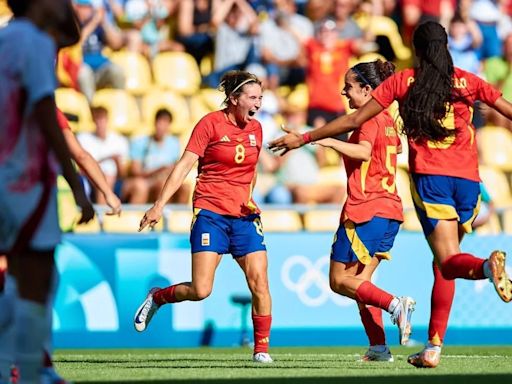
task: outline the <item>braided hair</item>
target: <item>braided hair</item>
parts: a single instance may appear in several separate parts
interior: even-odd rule
[[[400,113],[404,123],[403,131],[410,138],[416,141],[430,140],[439,141],[455,133],[447,128],[441,123],[447,112],[446,104],[453,100],[453,81],[454,67],[452,59],[447,47],[447,35],[445,30],[439,23],[429,21],[419,25],[414,33],[413,42],[419,62],[419,67],[415,69],[415,78],[400,108]]]
[[[388,61],[384,62],[381,60],[377,60],[372,62],[366,62],[360,63],[351,68],[351,71],[354,73],[355,77],[354,79],[363,87],[369,85],[373,89],[377,88],[377,86],[394,73],[395,68],[394,64]]]

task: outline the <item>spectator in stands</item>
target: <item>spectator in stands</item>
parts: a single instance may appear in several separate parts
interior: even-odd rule
[[[173,168],[180,155],[180,149],[179,140],[174,136],[169,134],[169,129],[172,122],[172,115],[167,109],[161,109],[156,112],[154,126],[154,134],[135,137],[130,144],[130,164],[128,172],[129,176],[123,184],[123,195],[124,199],[133,204],[144,204],[154,200],[164,185],[167,176]],[[190,195],[190,186],[186,184],[181,186],[173,197],[172,202],[179,203],[187,203]]]
[[[275,0],[275,5],[276,9],[269,19],[263,22],[260,29],[261,57],[266,66],[269,78],[269,87],[273,89],[280,84],[295,85],[304,81],[304,71],[298,61],[301,48],[300,41],[305,40],[313,35],[314,31],[312,22],[306,17],[298,14],[294,0]]]
[[[456,13],[450,23],[448,38],[448,47],[454,63],[454,65],[472,73],[477,74],[481,73],[481,63],[478,57],[477,51],[482,43],[482,35],[478,26],[474,21],[468,18],[464,18],[461,13]]]
[[[129,0],[125,7],[124,20],[130,24],[132,28],[126,32],[128,50],[142,53],[150,59],[160,52],[171,51],[185,51],[184,46],[171,38],[172,31],[171,26],[171,21],[177,12],[179,4],[177,0],[159,0],[151,2],[147,2],[144,0]]]
[[[318,22],[327,18],[332,15],[332,12],[334,8],[334,0],[309,0],[306,5],[305,15],[313,22]]]
[[[213,88],[218,84],[223,73],[230,70],[236,70],[245,69],[246,66],[257,61],[255,50],[255,38],[258,31],[259,24],[257,14],[245,0],[225,0],[217,8],[213,15],[212,22],[212,27],[215,31],[215,45],[214,64],[213,71],[205,79],[205,84]]]
[[[125,175],[125,171],[126,163],[129,156],[129,147],[128,140],[120,134],[108,130],[108,112],[105,107],[92,107],[92,115],[96,129],[94,133],[84,132],[77,135],[78,140],[84,149],[88,151],[99,164],[106,178],[110,189],[115,190],[116,181]],[[104,195],[96,191],[96,202],[101,205],[106,203]]]
[[[91,103],[96,89],[109,86],[115,88],[124,88],[125,81],[125,77],[121,68],[109,60],[105,55],[103,51],[106,47],[116,50],[122,47],[124,43],[123,35],[105,16],[105,10],[104,6],[94,7],[92,0],[75,0],[75,8],[82,30],[81,42],[83,53],[83,62],[78,75],[78,82],[81,90]]]
[[[210,32],[212,15],[216,10],[222,0],[181,0],[179,4],[177,29],[178,33],[177,40],[185,46],[186,51],[192,55],[196,60],[199,65],[203,58],[213,53],[213,40]]]
[[[470,8],[469,15],[478,25],[481,31],[483,41],[479,48],[478,54],[480,59],[483,60],[493,57],[498,57],[502,55],[502,42],[498,34],[498,23],[501,17],[501,13],[496,0],[473,0]]]
[[[358,39],[363,38],[364,34],[361,29],[354,20],[352,16],[355,10],[355,2],[351,0],[334,0],[334,8],[333,15],[337,25],[338,34],[339,38],[344,39]]]

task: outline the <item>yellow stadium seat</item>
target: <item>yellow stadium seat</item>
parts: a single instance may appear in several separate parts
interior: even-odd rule
[[[287,99],[288,104],[297,108],[301,110],[305,110],[308,108],[309,98],[308,89],[305,84],[299,84],[288,94]]]
[[[142,111],[143,119],[149,127],[154,127],[154,120],[156,112],[160,109],[167,109],[173,116],[173,121],[170,128],[171,132],[175,134],[179,134],[190,129],[191,122],[188,104],[184,97],[174,92],[167,90],[161,90],[153,88],[142,97]]]
[[[387,61],[385,57],[382,55],[376,52],[369,52],[359,56],[360,57],[354,56],[350,57],[349,62],[349,66],[350,68],[360,63],[367,62],[372,62],[377,60],[386,61]],[[342,81],[343,83],[343,78]]]
[[[160,87],[172,90],[183,95],[190,96],[196,93],[201,83],[201,73],[195,60],[190,54],[183,52],[164,52],[156,55],[152,62],[152,66],[155,82]]]
[[[397,171],[395,177],[397,192],[401,199],[403,204],[404,208],[412,208],[414,207],[410,189],[410,182],[409,173],[405,170],[401,168],[397,168]]]
[[[143,211],[130,210],[128,211],[123,211],[120,216],[113,216],[103,215],[103,231],[110,233],[138,233],[140,221],[144,215]],[[158,232],[162,232],[163,224],[161,219],[160,222],[155,225],[154,231]],[[147,229],[140,233],[147,233]]]
[[[334,233],[337,229],[339,225],[340,221],[340,211],[336,210],[311,210],[304,213],[304,228],[306,231],[317,232],[330,232]]]
[[[92,105],[95,107],[101,106],[107,109],[109,114],[109,127],[113,130],[125,135],[131,135],[140,126],[141,122],[138,106],[134,96],[129,93],[125,90],[117,89],[100,89],[95,94],[93,98]]]
[[[499,234],[503,231],[502,230],[499,217],[496,213],[493,213],[489,218],[488,222],[476,228],[476,233],[480,235],[494,235]]]
[[[57,179],[57,195],[58,209],[59,223],[60,227],[63,232],[68,232],[72,231],[75,224],[79,216],[79,212],[76,205],[72,191],[64,177],[59,175]]]
[[[118,65],[123,69],[126,79],[126,90],[135,95],[142,95],[150,89],[152,82],[151,68],[147,59],[141,54],[136,52],[122,51],[118,51],[116,52],[112,52],[109,57],[111,61]]]
[[[171,211],[166,215],[167,221],[167,231],[175,233],[189,233],[191,227],[193,216],[193,212],[190,210],[174,210],[176,211]]]
[[[496,207],[504,207],[512,205],[512,196],[509,184],[506,176],[503,172],[498,169],[491,167],[481,165],[479,170],[482,181],[486,187]]]
[[[212,111],[209,108],[205,103],[202,97],[198,94],[193,96],[189,99],[190,113],[191,122],[193,126],[203,117],[208,113]]]
[[[387,37],[395,55],[398,60],[408,60],[411,56],[411,51],[403,42],[400,32],[396,23],[393,19],[385,16],[373,15],[369,16],[369,15],[360,13],[355,18],[356,23],[364,30],[370,32],[376,36],[383,36]]]
[[[223,103],[225,99],[225,94],[219,90],[210,88],[200,89],[199,94],[201,98],[205,104],[211,111],[215,111],[223,108]]]
[[[507,235],[512,235],[512,209],[506,209],[503,213],[502,217],[503,221],[503,229],[504,233],[509,234]]]
[[[261,216],[264,232],[294,232],[301,231],[303,228],[301,218],[298,212],[291,210],[266,210],[262,212]]]
[[[320,168],[318,184],[327,185],[346,185],[347,179],[346,174],[344,170],[341,166],[329,166]]]
[[[55,92],[56,105],[62,112],[77,116],[78,122],[68,121],[73,131],[80,132],[87,131],[89,132],[94,130],[94,124],[92,120],[89,104],[85,96],[81,93],[71,88],[58,88]]]
[[[482,163],[502,170],[508,172],[512,171],[512,133],[508,130],[506,128],[493,126],[487,126],[478,130],[478,140]]]

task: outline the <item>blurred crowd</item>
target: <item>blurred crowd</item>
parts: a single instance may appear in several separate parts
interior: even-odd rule
[[[257,75],[265,86],[263,105],[258,117],[264,128],[264,143],[281,134],[280,125],[303,131],[319,126],[351,110],[340,95],[344,73],[355,63],[379,58],[394,62],[399,69],[411,64],[412,59],[410,39],[415,26],[424,20],[437,20],[445,26],[449,34],[449,46],[455,65],[477,74],[502,89],[506,99],[512,102],[512,0],[126,0],[74,0],[74,7],[83,31],[80,45],[59,52],[57,103],[67,116],[81,143],[97,160],[123,202],[139,204],[152,201],[184,147],[194,124],[207,112],[221,108],[222,96],[216,90],[221,74],[230,69],[244,69]],[[317,146],[306,146],[280,158],[264,149],[261,157],[260,174],[254,196],[259,203],[341,203],[345,197],[342,163],[336,152]],[[473,123],[478,127],[489,125],[512,129],[512,124],[501,116],[489,113],[483,106],[476,106]],[[176,196],[176,204],[190,201],[193,179]],[[0,24],[9,18],[4,1],[0,0]],[[407,165],[406,152],[398,163],[403,167]],[[102,203],[100,195],[95,202]]]

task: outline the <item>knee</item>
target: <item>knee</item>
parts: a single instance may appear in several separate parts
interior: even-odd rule
[[[330,274],[329,279],[330,287],[333,292],[343,295],[345,294],[345,280],[343,277],[338,275]]]
[[[192,292],[192,296],[194,296],[190,299],[193,301],[200,301],[206,299],[211,294],[212,288],[211,286],[203,285],[201,286],[194,286]]]

